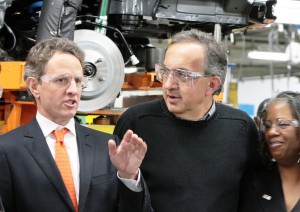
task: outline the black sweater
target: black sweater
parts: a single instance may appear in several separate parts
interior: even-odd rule
[[[256,159],[257,137],[257,132],[256,127],[252,119],[244,112],[222,104],[216,104],[216,111],[208,120],[198,121],[189,121],[176,118],[173,114],[169,112],[164,100],[157,100],[136,105],[125,111],[119,119],[114,132],[122,138],[127,129],[131,129],[141,137],[148,144],[148,150],[145,158],[142,164],[141,169],[149,189],[152,205],[155,212],[171,212],[175,211],[196,212],[204,212],[208,211],[217,212],[232,212],[236,211],[238,201],[239,185],[243,175],[253,167]]]

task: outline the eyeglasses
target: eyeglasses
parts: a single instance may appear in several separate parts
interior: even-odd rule
[[[66,73],[61,75],[50,77],[52,76],[44,75],[39,78],[39,79],[44,82],[49,83],[51,82],[56,85],[56,86],[61,88],[69,86],[73,78],[75,81],[75,83],[78,88],[84,88],[87,86],[87,82],[88,80],[86,76],[76,76]]]
[[[264,124],[265,130],[267,130],[275,126],[278,130],[278,128],[281,129],[285,129],[290,126],[297,127],[299,127],[299,121],[294,119],[290,120],[284,119],[279,119],[273,122],[267,121]]]
[[[161,82],[163,82],[167,80],[169,76],[173,75],[172,76],[172,79],[176,80],[176,82],[182,83],[184,84],[193,85],[193,80],[199,78],[206,77],[210,77],[213,75],[209,75],[201,74],[197,72],[193,72],[181,69],[172,69],[162,64],[156,64],[155,67],[156,75],[156,79]]]

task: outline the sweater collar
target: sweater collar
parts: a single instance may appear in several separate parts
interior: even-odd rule
[[[192,123],[196,123],[210,120],[215,116],[217,109],[215,101],[213,101],[213,103],[211,107],[205,115],[197,121],[186,120],[178,117],[174,115],[174,114],[169,111],[165,101],[163,100],[165,99],[161,99],[161,107],[162,105],[163,112],[167,117],[178,120],[179,121],[189,122]]]

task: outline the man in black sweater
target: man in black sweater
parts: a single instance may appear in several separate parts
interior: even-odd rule
[[[221,91],[225,78],[227,67],[226,52],[220,43],[215,42],[212,36],[206,33],[194,29],[187,31],[179,32],[172,37],[172,41],[168,46],[163,64],[156,64],[156,78],[163,83],[163,99],[136,105],[126,110],[118,120],[114,133],[122,137],[127,129],[131,129],[141,136],[148,146],[148,150],[141,167],[151,195],[152,208],[157,212],[173,212],[177,211],[186,212],[201,212],[212,211],[233,212],[237,210],[240,185],[246,179],[247,175],[256,165],[256,152],[258,135],[254,121],[244,112],[226,105],[215,102],[213,96]]]

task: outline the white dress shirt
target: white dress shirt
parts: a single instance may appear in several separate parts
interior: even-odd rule
[[[59,130],[57,129],[67,128],[69,131],[65,134],[64,138],[64,142],[69,157],[72,174],[76,192],[76,197],[78,202],[79,198],[79,181],[80,183],[79,174],[80,170],[79,161],[78,148],[76,138],[75,123],[74,119],[71,119],[65,126],[61,126],[51,121],[43,116],[38,112],[37,113],[36,118],[39,124],[44,135],[49,148],[54,159],[55,157],[55,146],[56,140],[54,135],[52,134],[53,130]]]
[[[52,134],[53,130],[59,130],[57,129],[67,128],[69,131],[65,134],[64,141],[66,147],[70,162],[71,169],[75,186],[76,194],[77,201],[79,202],[79,183],[80,181],[79,176],[80,170],[79,159],[78,148],[76,139],[75,120],[71,119],[65,126],[58,125],[45,117],[38,112],[37,111],[36,118],[38,123],[44,135],[48,146],[54,159],[55,157],[55,144],[56,140],[54,135]],[[136,180],[127,179],[121,178],[117,175],[120,180],[130,189],[133,191],[138,192],[143,190],[140,181],[140,171],[139,169],[138,179]]]

